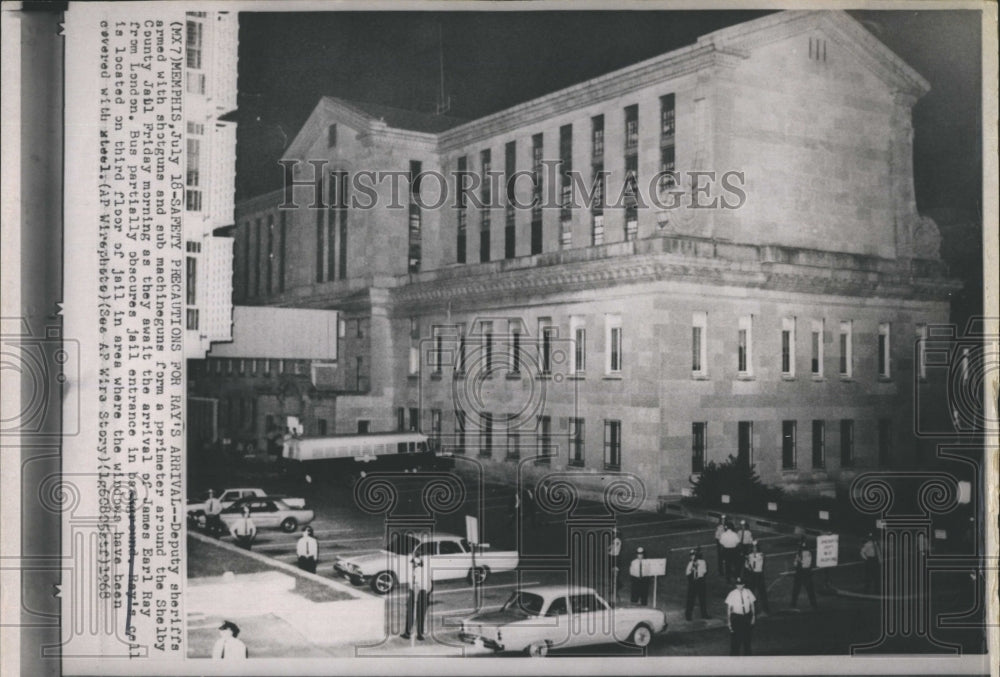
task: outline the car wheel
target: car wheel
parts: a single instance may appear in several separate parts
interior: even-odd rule
[[[650,644],[652,637],[652,629],[647,625],[643,623],[637,626],[632,632],[629,641],[632,645],[643,648]]]
[[[467,579],[470,585],[483,584],[489,576],[489,570],[485,567],[477,567],[470,569],[467,575]]]
[[[355,586],[359,586],[363,585],[364,582],[362,578],[355,576],[351,576],[349,579],[351,584]]]
[[[370,586],[375,593],[383,595],[389,593],[396,585],[396,575],[390,571],[382,571],[372,577]]]
[[[281,529],[286,533],[290,533],[295,532],[298,526],[298,523],[296,519],[292,517],[288,517],[281,522]]]
[[[537,642],[530,645],[526,648],[526,654],[531,657],[547,657],[550,646],[549,641],[545,641]]]

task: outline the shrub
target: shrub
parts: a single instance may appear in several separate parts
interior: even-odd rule
[[[762,483],[753,466],[740,462],[731,455],[722,463],[709,462],[704,468],[698,479],[693,482],[693,495],[695,503],[705,506],[721,506],[721,495],[730,495],[730,502],[727,507],[732,510],[763,511],[768,502],[778,500],[784,495],[780,488],[768,486]]]

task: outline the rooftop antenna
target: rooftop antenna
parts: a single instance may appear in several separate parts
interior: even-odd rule
[[[436,113],[439,115],[444,114],[450,111],[451,102],[451,98],[445,94],[445,85],[444,66],[442,26],[440,20],[438,25],[439,31],[439,64],[440,86],[439,95],[436,107]]]

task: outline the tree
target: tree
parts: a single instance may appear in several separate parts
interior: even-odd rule
[[[768,486],[762,483],[753,466],[739,461],[731,455],[722,463],[709,462],[703,470],[697,480],[693,482],[693,494],[696,503],[708,506],[716,506],[720,504],[722,495],[728,495],[730,499],[729,506],[733,509],[756,511],[764,509],[769,501],[776,501],[784,494],[780,488]]]

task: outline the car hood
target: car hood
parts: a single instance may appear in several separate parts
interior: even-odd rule
[[[341,561],[352,563],[364,568],[367,566],[375,567],[384,565],[399,557],[385,550],[380,550],[368,554],[356,555],[348,557],[339,557]]]
[[[482,613],[468,618],[466,622],[469,623],[492,626],[500,626],[528,619],[533,617],[523,611],[516,609],[500,610]]]

